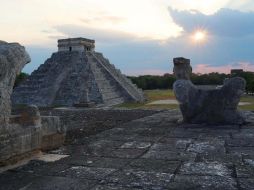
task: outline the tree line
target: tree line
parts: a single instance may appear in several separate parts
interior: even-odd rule
[[[144,75],[136,77],[134,76],[128,76],[129,79],[140,88],[144,90],[161,89],[172,89],[174,83],[176,79],[174,75],[166,73],[162,76],[152,75]],[[223,85],[223,81],[227,78],[229,78],[233,76],[230,74],[217,73],[201,74],[194,74],[194,72],[191,76],[191,80],[194,84],[199,85]],[[246,88],[246,92],[249,93],[254,93],[254,73],[252,72],[241,72],[236,75],[242,77],[246,80],[247,83]],[[14,87],[15,87],[19,84],[29,76],[27,73],[22,73],[17,76]]]
[[[196,85],[223,85],[223,83],[226,78],[230,78],[234,76],[236,76],[243,77],[246,81],[246,92],[249,93],[254,93],[254,73],[252,72],[243,72],[236,75],[235,75],[219,73],[199,74],[192,73],[191,77],[191,81]],[[129,79],[140,88],[144,90],[161,89],[172,89],[174,83],[176,79],[174,75],[166,73],[162,76],[152,75],[144,75],[136,77],[134,76],[128,76]]]
[[[16,79],[14,84],[14,88],[17,86],[29,76],[29,74],[22,72],[20,74],[16,76]]]

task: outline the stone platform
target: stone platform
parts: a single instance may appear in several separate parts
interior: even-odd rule
[[[52,189],[59,189],[63,190],[68,189],[103,190],[125,190],[152,189],[156,190],[167,189],[210,189],[227,190],[254,189],[254,112],[248,112],[244,114],[248,116],[248,124],[244,125],[209,126],[182,124],[178,124],[177,121],[182,118],[177,110],[171,110],[154,114],[150,116],[128,122],[124,124],[120,124],[116,127],[88,137],[79,137],[72,143],[49,153],[54,154],[63,154],[69,156],[58,161],[49,163],[40,161],[31,161],[26,165],[0,174],[0,189],[21,189],[32,190],[43,189],[47,190]]]

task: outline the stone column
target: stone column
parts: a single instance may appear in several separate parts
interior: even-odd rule
[[[246,84],[245,80],[243,78],[237,77],[229,79],[225,82],[222,88],[220,89],[205,90],[199,89],[190,81],[190,75],[192,70],[190,64],[190,60],[183,58],[174,58],[174,73],[177,79],[173,86],[174,91],[176,98],[179,102],[179,106],[183,116],[183,121],[189,123],[216,124],[243,124],[245,120],[241,112],[238,111],[237,108],[241,96],[244,92]]]
[[[174,64],[174,68],[173,69],[174,75],[175,75],[177,80],[181,79],[190,80],[190,76],[192,72],[192,67],[190,65],[190,59],[186,59],[182,57],[177,57],[179,58],[174,58],[173,60]]]

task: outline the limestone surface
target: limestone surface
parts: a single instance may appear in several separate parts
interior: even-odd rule
[[[187,73],[184,65],[179,68],[178,61],[174,69],[175,74],[182,73],[182,75],[178,75],[178,80],[174,83],[173,87],[176,98],[179,102],[180,107],[183,117],[184,122],[191,123],[196,123],[219,124],[241,124],[245,122],[244,118],[240,111],[236,110],[241,96],[245,90],[246,83],[244,79],[239,77],[232,78],[227,80],[221,89],[201,89],[196,87],[188,78],[188,71]],[[181,64],[189,66],[189,62],[182,62]]]
[[[178,57],[180,58],[175,58],[173,59],[174,65],[173,71],[175,76],[176,76],[177,79],[183,79],[190,80],[190,75],[192,72],[192,67],[190,65],[190,60],[188,59],[182,58],[184,57]]]
[[[10,98],[13,88],[16,77],[16,76],[21,70],[24,66],[26,64],[30,62],[30,58],[28,54],[26,53],[25,48],[17,43],[9,43],[2,41],[0,41],[0,125],[6,124],[8,122],[8,118],[11,112],[11,105]]]
[[[167,110],[148,116],[125,123],[118,123],[114,128],[88,136],[76,133],[74,143],[67,144],[59,149],[48,152],[51,155],[69,155],[69,156],[54,162],[45,162],[34,160],[25,165],[0,174],[0,189],[25,189],[34,190],[41,189],[48,190],[57,189],[66,190],[75,189],[98,190],[183,190],[187,189],[196,190],[245,190],[253,189],[254,185],[254,133],[253,122],[243,126],[225,125],[219,127],[196,124],[181,124],[177,123],[175,117],[181,118],[181,114],[176,110]],[[248,118],[253,121],[254,116],[253,112],[247,112]]]

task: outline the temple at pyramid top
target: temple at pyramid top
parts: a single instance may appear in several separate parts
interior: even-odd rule
[[[95,47],[95,40],[93,40],[85,38],[80,37],[78,38],[59,39],[58,42],[58,50],[59,52],[66,51],[94,51]]]

